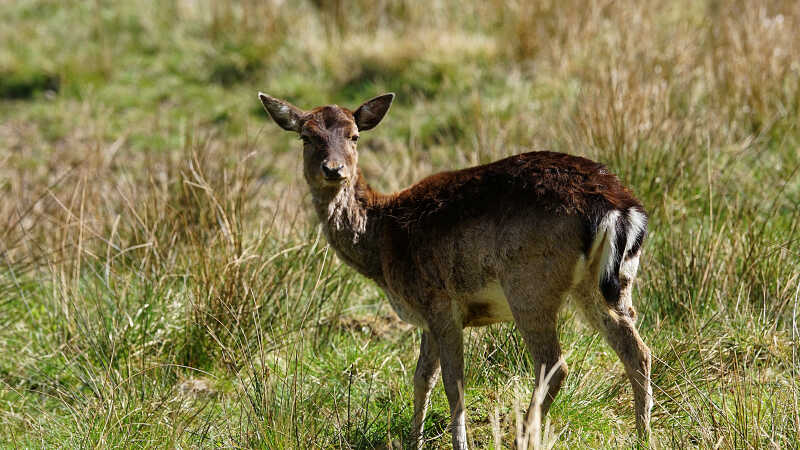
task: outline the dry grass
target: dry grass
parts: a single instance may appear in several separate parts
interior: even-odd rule
[[[260,89],[307,107],[325,103],[351,105],[387,89],[399,93],[388,119],[361,143],[361,166],[377,187],[396,190],[434,171],[482,163],[531,148],[559,150],[605,161],[642,199],[651,215],[651,230],[636,296],[643,334],[655,353],[653,447],[796,448],[800,445],[798,326],[800,190],[800,4],[787,0],[756,2],[686,1],[496,2],[398,1],[366,2],[149,1],[95,2],[28,0],[6,5],[0,13],[0,68],[0,339],[0,443],[24,447],[145,447],[374,448],[402,444],[408,433],[416,334],[384,318],[391,313],[377,289],[337,261],[315,224],[300,173],[298,144],[268,123],[254,95]],[[631,394],[614,354],[567,311],[560,329],[571,372],[550,416],[552,434],[536,444],[596,448],[634,445]],[[467,332],[467,399],[474,447],[507,446],[516,434],[515,407],[533,385],[532,366],[510,325]],[[438,388],[427,428],[432,448],[446,447],[447,402]]]

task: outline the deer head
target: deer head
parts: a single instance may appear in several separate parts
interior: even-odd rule
[[[335,105],[322,106],[306,112],[284,100],[277,99],[260,92],[259,97],[266,110],[275,122],[284,129],[298,133],[303,142],[304,175],[313,192],[334,195],[346,184],[355,182],[358,176],[357,164],[358,160],[357,145],[360,132],[375,128],[388,111],[394,97],[393,93],[383,94],[365,102],[354,111]]]

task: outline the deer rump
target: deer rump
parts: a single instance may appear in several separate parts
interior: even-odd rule
[[[602,164],[580,157],[559,153],[543,151],[520,154],[485,165],[466,169],[435,174],[398,193],[389,207],[389,216],[409,237],[436,230],[447,230],[472,218],[498,216],[497,209],[527,207],[558,216],[578,216],[584,225],[582,240],[586,261],[599,261],[598,286],[609,306],[619,307],[621,291],[634,275],[638,266],[638,256],[647,232],[647,215],[639,201]]]

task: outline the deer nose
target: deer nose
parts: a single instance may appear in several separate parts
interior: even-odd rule
[[[325,161],[321,164],[321,168],[325,179],[332,181],[340,180],[345,178],[345,169],[343,164],[338,163],[334,162]]]

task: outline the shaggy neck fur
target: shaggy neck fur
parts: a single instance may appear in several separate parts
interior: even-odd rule
[[[328,240],[341,259],[364,275],[382,284],[383,278],[380,260],[379,228],[379,215],[374,207],[375,199],[383,196],[371,190],[359,172],[354,180],[338,188],[317,190],[312,188],[312,200]]]

